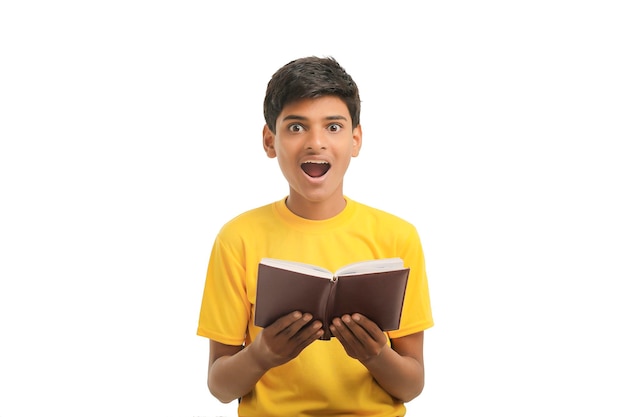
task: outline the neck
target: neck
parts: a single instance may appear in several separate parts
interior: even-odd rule
[[[290,194],[286,201],[287,208],[293,213],[300,217],[311,220],[325,220],[333,217],[341,213],[346,206],[347,203],[342,194],[339,198],[318,202],[300,199],[291,194]]]

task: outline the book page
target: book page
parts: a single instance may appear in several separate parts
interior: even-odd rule
[[[380,272],[390,270],[396,270],[404,268],[403,260],[400,258],[383,258],[385,259],[380,259],[357,262],[345,266],[339,269],[336,273],[336,275],[353,275],[363,273],[367,273]]]
[[[333,277],[333,273],[325,268],[319,266],[293,261],[283,260],[271,258],[263,258],[259,263],[278,268],[288,270],[296,272],[303,274],[315,276],[323,278],[332,279]]]

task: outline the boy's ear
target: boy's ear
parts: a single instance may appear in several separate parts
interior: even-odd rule
[[[275,134],[271,132],[266,123],[263,128],[263,146],[266,153],[269,158],[273,158],[276,157],[276,152],[274,148]]]
[[[353,144],[352,157],[357,157],[359,154],[361,148],[362,142],[362,131],[360,123],[356,128],[353,129]]]

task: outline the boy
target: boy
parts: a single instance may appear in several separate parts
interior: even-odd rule
[[[276,158],[289,186],[288,197],[241,214],[223,226],[215,241],[209,262],[197,334],[210,339],[208,386],[214,396],[224,403],[240,399],[239,416],[369,415],[374,416],[404,416],[406,403],[420,394],[424,386],[423,331],[433,325],[422,249],[416,229],[409,223],[392,215],[356,202],[343,195],[343,179],[351,159],[359,154],[361,146],[360,99],[357,84],[333,58],[306,57],[290,62],[276,72],[268,84],[264,104],[263,146],[268,157]],[[279,258],[320,265],[332,270],[349,263],[376,258],[401,257],[411,269],[399,330],[386,333],[366,317],[356,314],[334,318],[331,328],[334,337],[330,341],[318,340],[322,334],[321,323],[312,321],[308,311],[296,311],[283,317],[264,329],[253,326],[257,267],[262,257]]]

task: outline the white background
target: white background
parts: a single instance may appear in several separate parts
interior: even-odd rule
[[[236,416],[235,403],[222,405],[210,396],[205,384],[209,341],[195,335],[205,271],[213,239],[221,225],[237,213],[284,197],[288,189],[275,161],[266,158],[261,148],[262,102],[267,81],[275,70],[292,59],[308,55],[335,56],[361,87],[364,146],[348,172],[344,192],[354,199],[396,213],[417,225],[425,248],[435,324],[425,335],[426,387],[422,395],[407,405],[410,416],[479,416],[625,415],[626,344],[623,337],[625,260],[626,16],[618,1],[464,1],[410,2],[321,1],[313,2],[264,1],[123,1],[4,1],[0,7],[0,417],[37,416]]]

